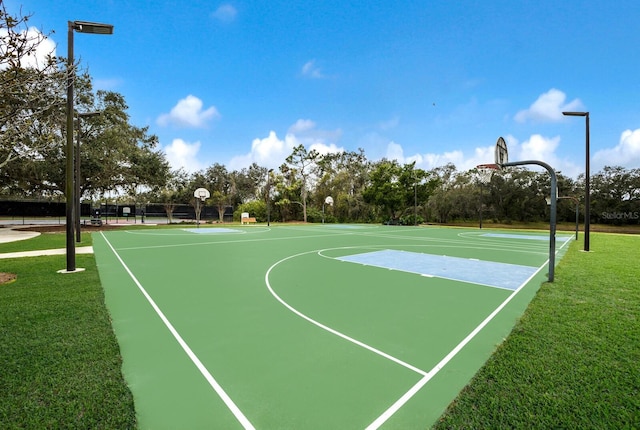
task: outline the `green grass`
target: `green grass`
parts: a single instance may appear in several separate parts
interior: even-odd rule
[[[593,234],[590,253],[581,252],[582,242],[575,242],[556,270],[556,283],[543,285],[508,338],[441,417],[434,429],[472,428],[638,428],[640,424],[640,339],[640,288],[638,284],[640,253],[640,237],[602,234]]]
[[[37,250],[44,250],[62,248],[66,248],[66,234],[62,233],[42,233],[39,235],[29,239],[10,242],[0,244],[0,252],[4,253]],[[89,246],[92,244],[90,233],[82,233],[80,243],[74,242],[76,247]]]
[[[136,420],[132,396],[122,377],[119,348],[111,327],[93,255],[78,255],[76,264],[87,271],[71,274],[59,274],[55,271],[65,268],[65,256],[22,258],[0,260],[1,271],[16,273],[19,279],[9,284],[0,285],[0,399],[0,429],[120,429],[135,428]],[[22,242],[20,251],[26,249],[27,243],[34,244],[33,239]],[[13,245],[3,244],[0,250],[13,249]]]

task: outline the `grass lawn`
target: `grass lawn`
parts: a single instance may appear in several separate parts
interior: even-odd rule
[[[640,236],[626,236],[610,234],[592,234],[591,253],[582,252],[582,241],[574,242],[556,270],[556,283],[543,285],[508,338],[451,405],[434,429],[465,428],[535,428],[628,429],[640,427],[640,290],[638,279],[640,275]]]
[[[0,271],[17,274],[17,281],[0,286],[0,401],[0,429],[122,429],[135,428],[136,422],[132,396],[122,377],[119,348],[113,333],[93,255],[77,255],[77,266],[87,268],[83,273],[59,274],[55,271],[65,268],[66,256],[62,256],[4,259],[0,261]],[[41,238],[0,245],[0,252],[33,249],[34,244],[49,248],[52,234]]]
[[[581,252],[582,241],[573,242],[555,272],[555,283],[543,285],[512,333],[444,414],[433,428],[640,428],[640,325],[640,289],[638,285],[640,253],[640,236],[592,233],[591,253]],[[83,428],[125,429],[136,427],[135,411],[131,394],[122,377],[119,348],[111,327],[93,255],[77,255],[77,266],[86,268],[85,272],[62,275],[55,272],[65,267],[65,255],[0,260],[0,271],[16,273],[18,280],[0,287],[0,429]],[[0,244],[0,253],[64,246],[65,234],[59,233],[13,243]],[[80,246],[90,245],[90,237],[84,238]]]

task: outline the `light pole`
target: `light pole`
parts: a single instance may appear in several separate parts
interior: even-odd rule
[[[74,83],[75,79],[74,58],[74,31],[93,34],[113,34],[113,25],[80,21],[68,21],[68,45],[67,68],[67,91],[66,114],[66,182],[65,186],[66,202],[66,268],[65,273],[76,271],[75,256],[74,229],[74,208],[75,204],[74,189],[74,156],[73,137],[74,127],[73,123],[74,111]]]
[[[273,168],[268,170],[267,181],[267,199],[266,203],[267,207],[267,226],[270,226],[270,183],[271,173],[273,172]]]
[[[586,252],[590,251],[590,139],[589,112],[563,112],[563,115],[568,116],[580,116],[585,117],[586,131],[585,135],[586,143],[585,181],[585,216],[584,239],[584,251]]]
[[[548,264],[549,268],[548,279],[549,282],[554,282],[555,265],[556,231],[557,196],[557,176],[554,169],[551,166],[544,162],[536,160],[529,160],[527,161],[499,163],[500,168],[525,165],[534,164],[544,167],[550,175],[551,183],[551,190],[549,202],[550,204],[550,217],[549,260]]]
[[[414,176],[414,226],[417,226],[417,179],[415,173],[415,169],[413,170]]]
[[[80,159],[81,155],[80,148],[80,144],[81,128],[80,119],[96,116],[101,114],[101,112],[87,112],[85,113],[76,113],[78,129],[76,133],[75,169],[75,204],[76,214],[75,218],[76,242],[81,242],[81,224],[80,220],[81,216],[80,189]]]

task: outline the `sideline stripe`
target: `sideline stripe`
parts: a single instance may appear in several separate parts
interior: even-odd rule
[[[549,236],[537,235],[508,234],[504,233],[487,233],[479,236],[481,237],[502,238],[515,239],[532,240],[549,241]],[[556,241],[566,241],[572,239],[568,236],[556,236]]]
[[[214,227],[212,228],[185,228],[181,230],[191,233],[202,234],[212,234],[233,233],[246,233],[240,230],[227,228],[222,228]]]
[[[488,316],[432,369],[416,384],[367,427],[366,430],[376,430],[382,425],[409,400],[450,361],[502,310],[531,280],[537,274],[546,266],[548,266],[549,260],[547,259],[523,284],[511,294]],[[565,242],[560,249],[565,246],[569,242]]]
[[[206,368],[173,326],[121,258],[117,252],[105,236],[103,231],[101,235],[121,264],[163,322],[188,356],[226,405],[245,429],[255,430],[255,428],[240,410],[233,401]]]

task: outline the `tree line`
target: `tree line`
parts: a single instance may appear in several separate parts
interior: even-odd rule
[[[498,222],[534,222],[549,219],[549,209],[545,200],[550,194],[548,174],[521,168],[511,168],[495,172],[488,181],[479,170],[458,171],[452,163],[429,170],[418,169],[414,163],[401,164],[394,160],[368,160],[363,149],[325,154],[297,145],[277,170],[257,165],[233,171],[218,163],[194,173],[171,169],[155,135],[149,133],[148,128],[131,124],[125,97],[117,92],[93,89],[91,76],[76,63],[75,67],[75,135],[80,149],[80,198],[97,206],[117,199],[139,205],[162,204],[170,218],[174,208],[182,204],[195,204],[193,190],[206,187],[212,195],[204,204],[216,207],[221,215],[230,205],[236,213],[248,212],[258,220],[324,222],[385,222],[411,225],[426,222],[443,223],[483,219]],[[0,95],[0,199],[61,199],[65,192],[66,83],[67,77],[66,58],[49,56],[43,64],[32,64],[36,47],[46,39],[45,35],[27,31],[29,16],[12,16],[0,2]],[[609,165],[591,177],[591,222],[635,224],[640,222],[640,170]],[[584,176],[573,179],[558,173],[558,221],[574,221],[576,205],[582,217],[584,211]]]

